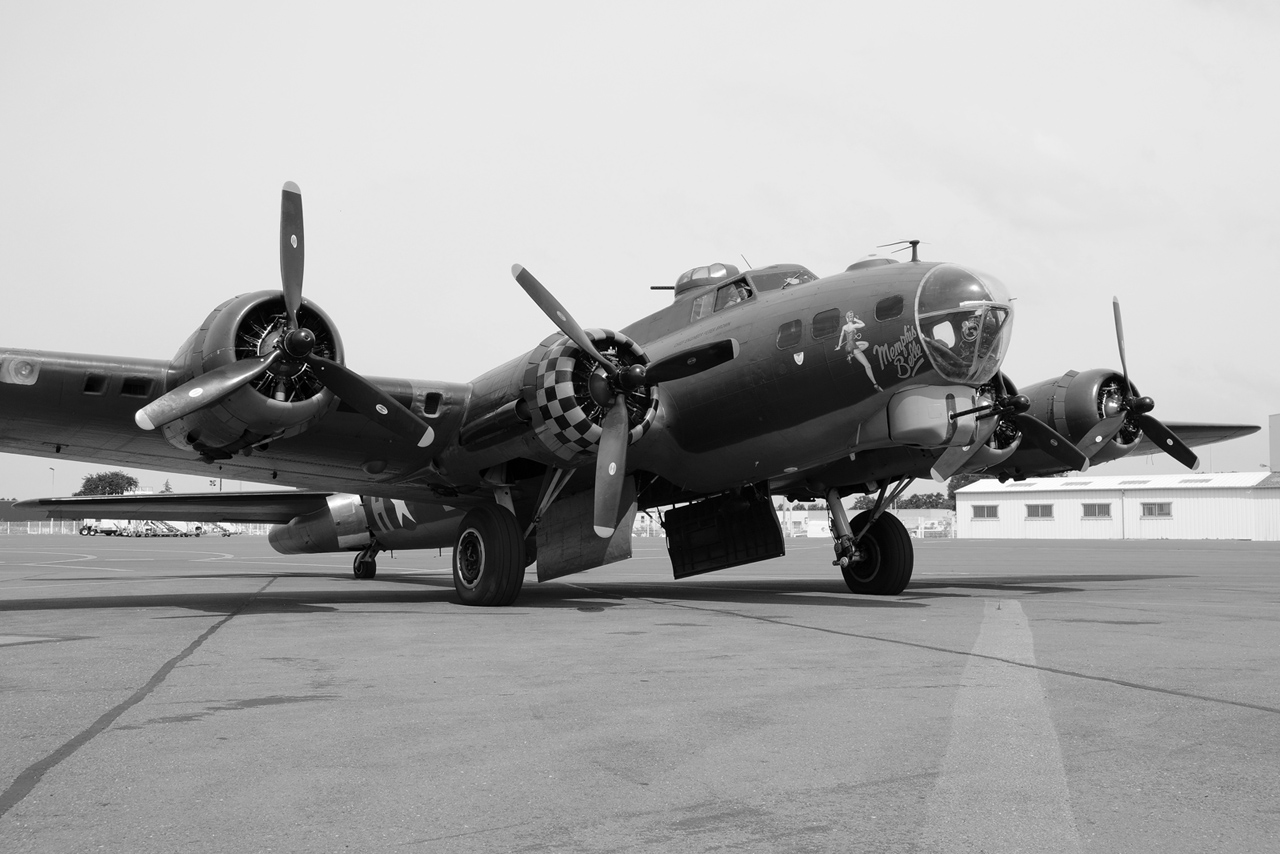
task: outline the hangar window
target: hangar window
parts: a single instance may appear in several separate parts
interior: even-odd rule
[[[973,519],[998,519],[998,505],[973,505]]]
[[[1149,483],[1149,480],[1124,480],[1120,481],[1120,485],[1140,485]]]
[[[139,397],[146,397],[150,396],[152,388],[152,383],[150,379],[138,377],[126,377],[123,381],[120,394],[124,396]]]
[[[904,304],[904,298],[900,295],[885,298],[881,300],[876,304],[875,311],[875,319],[878,321],[884,321],[891,320],[901,315]]]
[[[1111,519],[1111,505],[1108,503],[1085,503],[1082,505],[1083,511],[1083,518],[1088,519]]]
[[[841,327],[839,309],[832,309],[818,313],[813,319],[810,333],[814,339],[818,340],[835,335]]]
[[[1026,519],[1053,519],[1053,504],[1028,504],[1026,507],[1027,512]]]
[[[802,334],[802,321],[797,319],[784,324],[779,327],[777,338],[777,345],[778,349],[786,349],[794,346],[800,342]]]
[[[1142,505],[1142,518],[1171,518],[1171,502],[1154,502],[1150,503],[1144,502]]]

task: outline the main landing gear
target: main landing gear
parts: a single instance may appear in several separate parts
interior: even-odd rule
[[[847,586],[853,593],[877,595],[898,595],[905,589],[911,577],[914,564],[914,550],[909,534],[897,516],[885,512],[885,489],[881,490],[875,507],[859,514],[850,522],[847,517],[838,491],[832,488],[826,495],[832,516],[832,534],[835,541],[836,560],[832,564],[839,566]],[[894,491],[895,498],[910,481],[905,481]]]
[[[353,574],[356,579],[373,579],[376,575],[376,556],[379,550],[376,542],[372,542],[358,553],[353,562]]]
[[[522,588],[526,566],[524,538],[515,516],[503,507],[494,504],[477,506],[466,514],[461,524],[453,555],[453,576],[456,593],[463,604],[482,606],[506,606],[514,602]]]

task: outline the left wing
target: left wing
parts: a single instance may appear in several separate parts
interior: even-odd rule
[[[303,491],[267,491],[260,492],[126,495],[40,498],[18,502],[15,507],[45,511],[49,518],[102,518],[144,520],[164,519],[168,521],[259,523],[285,524],[293,519],[325,508],[331,492]]]
[[[432,500],[431,486],[445,482],[429,465],[458,429],[466,406],[468,386],[462,384],[373,377],[369,382],[417,413],[434,427],[434,444],[422,448],[401,439],[339,401],[334,409],[300,435],[264,440],[233,455],[203,456],[160,430],[144,431],[135,422],[135,413],[175,383],[168,361],[0,348],[0,452],[5,452],[258,482],[278,481],[292,486],[337,492],[374,493],[392,498]],[[238,425],[230,415],[203,414],[206,424],[193,423],[192,431],[209,433],[219,426],[219,418]]]

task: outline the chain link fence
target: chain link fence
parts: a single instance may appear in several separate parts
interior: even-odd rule
[[[47,520],[43,521],[0,521],[0,536],[15,535],[74,535],[79,533],[84,523],[78,520]],[[206,537],[224,535],[254,535],[265,536],[271,528],[271,524],[242,524],[224,523],[206,525],[201,533]],[[119,530],[118,536],[175,536],[173,533],[146,532],[142,523]]]

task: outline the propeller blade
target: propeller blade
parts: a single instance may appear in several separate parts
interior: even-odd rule
[[[552,322],[581,349],[602,366],[611,376],[616,374],[618,370],[614,364],[600,354],[585,331],[555,297],[526,269],[516,263],[512,268],[512,274],[520,285]]]
[[[1118,434],[1123,427],[1127,416],[1126,412],[1122,411],[1104,419],[1094,426],[1076,446],[1083,453],[1090,459]]]
[[[1136,421],[1146,436],[1159,448],[1190,469],[1198,469],[1198,456],[1166,426],[1153,416],[1144,413],[1135,416]]]
[[[1088,457],[1054,429],[1033,416],[1024,412],[1014,416],[1019,429],[1038,447],[1073,470],[1086,471],[1089,465]]]
[[[945,482],[957,473],[990,439],[999,425],[999,418],[993,417],[979,421],[977,434],[971,444],[964,446],[952,446],[946,450],[931,469],[931,477],[938,482]]]
[[[612,536],[617,526],[620,501],[625,478],[626,458],[629,436],[628,417],[625,394],[619,394],[604,419],[597,457],[594,502],[594,532],[603,539]]]
[[[324,386],[354,409],[393,433],[403,437],[420,447],[430,444],[434,437],[433,429],[415,414],[377,386],[344,366],[323,357],[313,354],[306,358],[307,363],[316,374]]]
[[[143,430],[151,430],[169,423],[202,408],[215,403],[263,374],[281,355],[280,351],[274,350],[269,354],[255,358],[239,360],[201,375],[168,392],[136,412],[135,421]]]
[[[284,183],[282,191],[280,237],[280,260],[282,287],[290,329],[298,329],[297,312],[301,305],[304,262],[304,242],[302,200],[299,187],[293,181]]]
[[[1132,393],[1129,384],[1129,376],[1127,368],[1126,350],[1123,329],[1120,306],[1118,298],[1113,296],[1113,312],[1115,321],[1116,331],[1123,376],[1125,381],[1125,389],[1124,393],[1126,396]]]
[[[733,360],[739,355],[739,344],[735,339],[729,338],[682,351],[657,360],[646,368],[645,373],[646,382],[656,384],[685,378]]]

